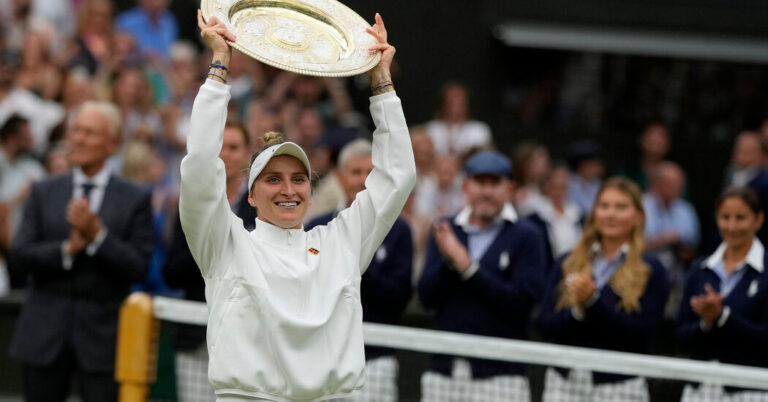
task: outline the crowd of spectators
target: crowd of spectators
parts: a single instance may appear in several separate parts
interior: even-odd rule
[[[568,338],[568,343],[623,350],[646,351],[641,343],[613,345],[613,331],[580,341],[561,332],[582,324],[594,312],[604,320],[621,322],[641,311],[645,321],[632,322],[612,330],[644,328],[621,342],[648,335],[662,317],[652,316],[665,304],[663,318],[674,322],[682,305],[682,339],[713,343],[707,336],[722,326],[726,335],[748,333],[756,348],[765,348],[768,306],[741,315],[740,307],[724,308],[722,303],[738,284],[728,276],[731,268],[750,264],[748,296],[764,295],[762,254],[746,246],[744,259],[731,264],[725,247],[705,262],[696,258],[711,255],[716,249],[702,243],[702,233],[716,220],[722,232],[720,211],[731,197],[741,201],[761,243],[768,241],[768,226],[762,224],[762,214],[768,207],[768,123],[734,135],[732,163],[722,177],[723,188],[751,188],[755,193],[734,193],[719,202],[716,219],[708,205],[691,205],[686,199],[686,171],[668,157],[671,132],[662,122],[651,122],[638,135],[639,157],[612,173],[627,178],[607,180],[600,144],[588,139],[572,142],[563,155],[552,155],[545,144],[526,142],[500,152],[512,156],[508,168],[501,153],[487,154],[495,146],[489,125],[471,118],[468,88],[454,82],[445,85],[433,120],[412,127],[411,134],[418,177],[416,187],[387,241],[376,255],[367,275],[384,278],[363,283],[364,318],[394,324],[416,287],[425,308],[436,311],[436,326],[441,329],[526,339],[530,315],[543,291],[541,331],[549,340]],[[178,264],[192,266],[178,220],[179,164],[183,157],[192,104],[208,66],[197,45],[179,39],[178,22],[168,10],[170,0],[139,0],[136,8],[117,14],[111,0],[78,0],[68,1],[16,0],[0,2],[0,253],[0,295],[29,286],[26,269],[6,269],[33,182],[72,170],[66,139],[72,121],[83,104],[93,100],[112,102],[120,112],[119,147],[106,163],[111,171],[151,193],[153,248],[146,279],[133,287],[156,293],[203,300],[202,281],[190,292],[186,271],[176,271]],[[221,157],[227,167],[227,193],[233,208],[248,227],[255,215],[243,200],[247,192],[242,175],[266,131],[278,131],[304,148],[315,171],[312,205],[306,225],[324,224],[351,202],[371,168],[365,138],[371,137],[367,114],[353,108],[353,82],[335,78],[315,78],[282,71],[235,52],[229,75],[232,97]],[[628,247],[612,250],[635,265],[617,270],[614,259],[600,248],[602,228],[594,222],[595,203],[609,188],[630,200],[643,217],[639,234],[627,234]],[[596,282],[583,300],[563,290],[568,275],[583,272],[576,260],[592,262]],[[471,221],[470,214],[490,198],[499,197],[501,207],[491,215],[490,229]],[[521,372],[515,365],[480,365],[472,361],[467,370],[482,377]],[[708,278],[694,273],[709,266],[728,289],[704,288]],[[437,358],[432,365],[435,375],[451,373],[451,360]],[[756,362],[728,351],[716,357],[749,364]],[[720,314],[713,318],[705,303],[716,304],[720,292]],[[453,242],[463,242],[467,256],[452,254]],[[498,312],[489,303],[518,303]],[[626,280],[616,287],[611,275],[620,272]],[[368,350],[372,357],[389,356],[389,351]],[[391,259],[400,253],[411,255],[407,262]],[[193,334],[192,347],[199,347],[202,334]],[[395,276],[399,282],[390,289],[382,285]],[[564,373],[551,372],[553,380],[565,380]],[[497,259],[486,261],[485,251],[492,250]],[[367,297],[385,288],[386,297]],[[446,235],[447,231],[462,234],[458,240]],[[607,294],[612,305],[597,302]],[[578,258],[562,259],[573,249]],[[473,265],[460,266],[466,256]],[[503,224],[517,228],[506,233]],[[451,221],[433,226],[447,216]],[[633,283],[632,273],[643,278]]]

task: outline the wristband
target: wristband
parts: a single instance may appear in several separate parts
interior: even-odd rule
[[[220,75],[210,72],[206,75],[209,77],[214,77],[218,78],[224,82],[225,83],[227,83],[227,79],[224,77]]]
[[[374,93],[382,90],[387,87],[393,86],[393,85],[390,81],[389,83],[385,83],[372,88],[371,89],[372,92]]]
[[[219,64],[211,63],[213,64],[210,64],[209,68],[221,69],[228,72],[228,68],[226,66]]]

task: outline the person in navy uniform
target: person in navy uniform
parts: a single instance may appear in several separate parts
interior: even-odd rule
[[[429,245],[425,266],[418,287],[420,300],[426,308],[436,311],[434,328],[438,330],[516,339],[526,339],[530,314],[540,295],[543,285],[546,259],[543,234],[531,223],[524,219],[520,219],[511,203],[514,187],[510,179],[512,167],[508,159],[497,151],[481,151],[468,159],[465,165],[466,179],[462,185],[469,204],[453,218],[436,223]],[[479,394],[487,401],[530,401],[530,392],[524,365],[480,359],[465,359],[452,356],[437,355],[432,357],[429,370],[422,377],[422,401],[466,401]]]
[[[410,227],[402,218],[397,218],[388,234],[374,256],[361,280],[361,298],[364,321],[386,324],[397,324],[401,317],[412,294],[411,280],[412,276],[413,244]],[[357,139],[344,146],[339,155],[336,173],[346,198],[346,204],[338,206],[335,211],[315,218],[306,226],[306,230],[329,223],[341,211],[350,206],[359,192],[365,190],[365,181],[373,169],[371,141],[363,139]],[[366,387],[353,400],[365,401],[394,402],[398,400],[397,378],[398,364],[393,349],[365,346],[366,368]]]
[[[625,178],[613,178],[606,181],[600,189],[594,206],[588,217],[581,237],[571,253],[557,261],[551,271],[542,301],[539,324],[543,336],[557,343],[576,346],[639,353],[646,352],[650,342],[662,322],[664,308],[669,292],[664,267],[655,258],[643,255],[645,217],[642,202],[642,195],[637,185]],[[649,401],[648,387],[644,379],[611,374],[551,368],[547,370],[543,401],[572,402],[603,400],[616,400]]]
[[[714,253],[693,263],[688,274],[679,311],[677,333],[679,344],[696,359],[715,360],[725,363],[764,367],[768,367],[768,275],[765,270],[768,262],[763,243],[758,239],[757,234],[765,219],[758,195],[749,187],[734,187],[723,192],[716,202],[716,221],[723,241]],[[682,401],[732,400],[768,401],[768,393],[729,388],[724,389],[706,383],[700,386],[688,384],[684,390]]]

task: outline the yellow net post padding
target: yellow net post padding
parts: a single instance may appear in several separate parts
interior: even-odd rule
[[[119,402],[146,402],[149,394],[149,386],[156,381],[159,325],[158,321],[153,315],[153,305],[151,296],[141,292],[137,292],[130,295],[124,302],[120,309],[117,342],[117,350],[115,374],[119,387]]]

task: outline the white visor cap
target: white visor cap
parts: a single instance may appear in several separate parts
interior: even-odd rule
[[[252,164],[249,172],[248,183],[248,191],[250,192],[254,182],[258,176],[270,160],[274,157],[284,155],[291,156],[297,159],[303,164],[307,171],[307,176],[311,179],[311,169],[309,160],[306,154],[300,146],[292,142],[284,142],[282,143],[273,145],[261,152],[256,158]]]

